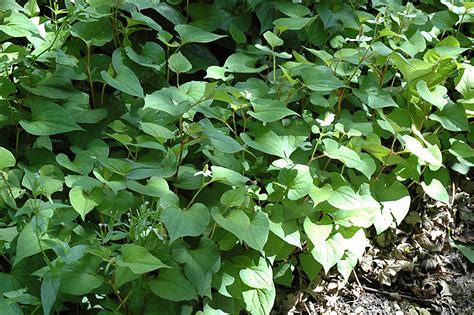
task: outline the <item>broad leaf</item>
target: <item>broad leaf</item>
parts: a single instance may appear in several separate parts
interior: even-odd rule
[[[121,246],[121,250],[122,256],[117,261],[118,266],[130,268],[135,274],[142,274],[146,273],[162,268],[168,268],[170,267],[163,263],[159,259],[151,254],[146,248],[133,244],[126,244]]]
[[[172,301],[177,301],[175,302],[193,300],[197,298],[196,290],[190,281],[184,277],[180,270],[174,269],[165,269],[160,272],[156,280],[152,280],[148,282],[148,286],[154,294],[162,298]]]
[[[314,67],[302,70],[302,75],[304,83],[310,90],[318,92],[330,92],[341,87],[345,87],[344,83],[337,78],[325,67]]]
[[[442,110],[439,110],[428,116],[432,120],[437,121],[446,129],[452,131],[469,131],[469,126],[468,119],[464,108],[461,104],[449,102]]]
[[[115,74],[113,77],[109,72],[103,71],[100,73],[105,82],[116,89],[127,94],[141,98],[144,98],[144,93],[140,83],[139,79],[132,70],[122,65],[119,69],[115,68]]]
[[[187,72],[191,70],[192,69],[192,65],[189,61],[181,52],[177,52],[169,57],[168,61],[168,65],[171,71],[178,74]]]
[[[331,139],[324,139],[323,142],[325,147],[324,154],[330,158],[339,160],[344,163],[347,167],[354,168],[364,174],[369,180],[376,169],[375,163],[369,155],[364,156],[364,154],[359,155],[358,153],[342,145],[340,147],[337,142]]]
[[[93,210],[98,204],[95,200],[85,195],[83,189],[79,186],[75,186],[70,190],[69,194],[70,202],[74,209],[75,210],[79,213],[83,221],[85,218],[86,214]]]
[[[181,25],[176,25],[174,29],[178,32],[181,41],[181,45],[188,43],[206,43],[214,41],[227,36],[225,35],[220,35],[205,31],[201,28],[190,25],[183,24]]]
[[[219,181],[224,183],[230,186],[242,186],[247,182],[250,180],[250,179],[233,170],[218,166],[213,166],[211,167],[212,173],[212,180],[215,181]]]
[[[436,106],[442,111],[444,107],[449,101],[444,97],[447,93],[447,89],[443,86],[439,86],[439,85],[434,87],[433,91],[431,91],[424,80],[420,80],[416,85],[416,88],[422,98],[429,103]]]
[[[188,210],[182,210],[177,207],[167,207],[163,209],[160,216],[170,236],[170,242],[174,242],[177,238],[188,236],[198,236],[202,234],[208,225],[210,218],[210,214],[208,208],[204,205],[199,203],[192,205]]]
[[[56,300],[60,285],[60,277],[49,271],[43,278],[41,285],[41,297],[43,313],[46,315],[50,314]]]
[[[27,102],[31,109],[32,113],[32,118],[30,121],[24,120],[20,120],[20,125],[30,134],[38,136],[48,136],[78,130],[82,130],[82,128],[76,124],[68,112],[62,107],[48,100],[34,99]]]
[[[267,242],[269,230],[269,222],[267,214],[260,211],[256,212],[251,220],[243,210],[233,210],[225,217],[218,208],[213,208],[211,211],[212,216],[218,225],[233,234],[242,241],[246,241],[247,245],[257,250],[262,251],[264,246]]]
[[[0,171],[3,169],[15,166],[16,162],[16,160],[12,153],[6,149],[0,146]]]
[[[252,140],[247,134],[243,133],[240,136],[245,143],[249,146],[255,149],[263,152],[268,154],[278,156],[282,158],[289,159],[290,155],[302,144],[304,137],[286,136],[279,136],[272,131],[270,131]]]
[[[208,136],[211,143],[215,149],[221,152],[226,153],[235,153],[243,150],[243,147],[235,140],[218,129],[213,126],[210,120],[206,118],[200,121],[200,123],[204,130],[204,133]]]
[[[247,112],[253,117],[263,122],[272,122],[277,121],[287,116],[292,115],[298,115],[297,113],[289,109],[285,106],[284,102],[276,100],[264,99],[255,99],[251,101],[254,111]]]
[[[71,30],[71,34],[76,37],[80,38],[90,46],[102,46],[109,42],[113,39],[113,27],[108,18],[102,18],[102,19],[90,21],[79,21],[72,25]]]
[[[213,275],[219,271],[221,264],[219,250],[212,240],[203,238],[197,248],[191,250],[181,247],[173,251],[173,254],[178,262],[184,264],[184,272],[186,276],[193,284],[197,290],[197,293],[202,296],[211,296],[211,284]]]
[[[286,168],[281,170],[278,177],[279,183],[286,186],[288,198],[291,200],[297,200],[302,198],[306,196],[310,191],[313,183],[313,179],[309,171],[309,167],[305,165],[298,164],[290,168]]]
[[[316,261],[317,261],[322,265],[326,273],[327,273],[332,266],[333,266],[343,257],[345,249],[344,243],[344,239],[340,233],[336,233],[325,241],[312,249],[311,252]]]

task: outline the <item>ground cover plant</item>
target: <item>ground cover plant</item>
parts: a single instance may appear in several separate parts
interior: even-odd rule
[[[106,0],[24,1],[4,0],[0,2],[0,245],[0,314],[46,314],[78,312],[115,314],[236,314],[243,311],[253,314],[269,314],[274,304],[277,286],[298,287],[301,275],[310,281],[332,270],[347,279],[364,252],[368,233],[378,234],[402,222],[408,212],[412,198],[423,193],[439,202],[450,204],[450,174],[465,176],[474,164],[472,118],[474,111],[474,67],[470,64],[474,2],[425,0],[414,3],[378,0],[370,1],[150,0]],[[456,245],[472,261],[472,245]]]

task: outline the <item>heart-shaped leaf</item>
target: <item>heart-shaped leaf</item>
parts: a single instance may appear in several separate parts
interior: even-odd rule
[[[16,162],[16,160],[12,153],[6,149],[2,147],[0,147],[0,171],[5,168],[15,166]]]
[[[170,238],[170,242],[174,242],[177,238],[188,236],[198,236],[203,233],[209,222],[210,218],[209,209],[203,204],[198,203],[193,205],[187,210],[183,210],[175,206],[173,207],[167,207],[163,209],[160,217],[168,231]]]
[[[75,210],[79,213],[82,219],[85,220],[85,218],[86,214],[93,210],[98,204],[98,203],[91,198],[85,195],[81,186],[74,186],[69,192],[69,194],[70,202],[74,209]]]
[[[246,242],[248,246],[263,252],[263,248],[267,241],[269,230],[269,224],[268,215],[260,211],[256,212],[252,220],[247,215],[243,210],[233,210],[225,218],[217,206],[211,210],[213,219],[223,228],[236,236],[240,240]]]
[[[447,89],[443,86],[439,85],[435,86],[432,90],[430,90],[425,80],[421,80],[416,84],[416,88],[422,98],[427,102],[438,107],[441,111],[448,102],[448,101],[445,97],[447,93]]]

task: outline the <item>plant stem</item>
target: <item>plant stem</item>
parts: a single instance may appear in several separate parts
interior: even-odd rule
[[[90,62],[91,53],[90,46],[91,45],[87,44],[87,57],[86,55],[87,61],[87,72],[90,86],[91,92],[92,108],[95,108],[96,102],[95,103],[94,88],[92,74],[90,68],[91,60]]]
[[[212,180],[210,181],[202,184],[202,185],[198,190],[193,196],[192,198],[186,207],[185,210],[188,210],[194,202],[197,197],[202,191],[208,185],[213,182]]]

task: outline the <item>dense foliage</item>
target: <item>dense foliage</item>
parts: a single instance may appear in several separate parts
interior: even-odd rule
[[[25,1],[1,0],[0,5],[0,226],[0,314],[49,314],[64,311],[99,313],[162,314],[236,314],[243,309],[253,314],[269,314],[275,300],[275,285],[292,286],[295,273],[303,274],[310,281],[334,268],[347,279],[364,251],[367,237],[399,224],[407,214],[413,195],[424,194],[449,205],[450,173],[467,174],[474,163],[472,124],[467,121],[474,113],[474,67],[470,64],[474,15],[474,2],[423,0],[415,4],[389,0],[354,1],[315,0],[293,1],[239,0],[189,1],[173,0],[105,0]]]

